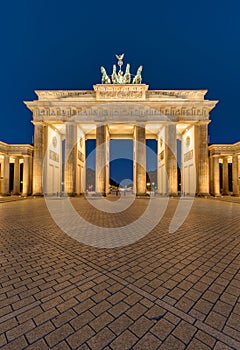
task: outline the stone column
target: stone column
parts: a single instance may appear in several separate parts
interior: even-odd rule
[[[219,161],[219,157],[212,157],[213,167],[213,174],[212,172],[213,178],[213,195],[216,196],[220,196],[220,176]]]
[[[174,196],[178,195],[178,183],[177,162],[177,151],[176,130],[176,126],[175,124],[171,124],[167,126],[166,125],[165,131],[166,129],[165,136],[165,163],[166,171],[168,179],[168,191],[167,191],[170,196]]]
[[[10,168],[9,157],[8,155],[4,155],[4,167],[3,184],[3,193],[4,195],[8,195],[10,194],[9,189],[10,172]]]
[[[232,183],[233,195],[235,196],[239,196],[239,192],[238,179],[239,174],[238,173],[238,156],[236,153],[232,158]]]
[[[23,185],[22,194],[23,196],[27,196],[29,193],[30,171],[30,167],[29,156],[24,156],[23,169]]]
[[[20,169],[19,158],[17,157],[15,158],[14,167],[14,180],[13,189],[13,193],[16,195],[20,193]]]
[[[110,158],[110,136],[109,131],[107,126],[106,128],[106,185],[105,190],[106,194],[109,194],[110,190],[110,168],[109,164]]]
[[[224,195],[228,195],[229,193],[229,187],[228,170],[228,157],[224,157],[223,160],[222,173],[223,177],[222,175],[223,183],[223,193]]]
[[[43,169],[43,160],[45,147],[44,142],[44,127],[42,123],[40,123],[34,125],[34,148],[33,169],[33,195],[42,195],[43,193],[43,173],[42,175]]]
[[[101,125],[96,127],[96,164],[95,185],[95,192],[101,195],[106,195],[106,186],[107,182],[106,178],[107,176],[106,172],[107,150],[107,146],[106,144],[107,140],[106,129],[106,125]]]
[[[64,182],[65,194],[66,192],[69,196],[73,196],[76,195],[76,182],[77,160],[77,125],[74,123],[70,122],[66,123],[66,129],[65,150],[65,161],[64,178]]]
[[[145,129],[145,125],[136,125],[135,128],[135,153],[136,151],[135,157],[136,179],[136,195],[142,195],[146,194],[146,148]]]
[[[32,154],[30,158],[29,156],[29,164],[30,162],[29,167],[30,174],[29,176],[30,180],[29,181],[29,194],[32,194],[32,190],[33,176],[33,159]]]
[[[209,195],[209,171],[208,148],[208,123],[202,123],[200,124],[195,126],[195,155],[197,182],[197,193],[199,196],[204,195]]]

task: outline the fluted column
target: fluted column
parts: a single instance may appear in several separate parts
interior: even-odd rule
[[[77,160],[77,125],[74,123],[69,123],[71,122],[67,123],[66,124],[66,129],[65,150],[65,160],[64,179],[64,183],[65,193],[66,193],[70,196],[74,196],[76,193],[76,182]]]
[[[29,156],[24,156],[23,171],[23,187],[22,194],[23,196],[27,196],[29,194],[30,182],[30,165]]]
[[[232,160],[232,179],[233,195],[235,196],[239,196],[239,192],[238,177],[239,176],[238,171],[238,155],[236,154],[237,155],[233,155]]]
[[[8,195],[10,194],[9,191],[9,186],[10,174],[10,170],[9,157],[10,156],[6,155],[4,157],[4,167],[3,184],[3,193],[4,195]]]
[[[146,192],[146,140],[145,125],[136,125],[135,128],[135,142],[136,140],[135,149],[135,153],[136,151],[135,157],[136,179],[136,194],[139,195],[144,195]]]
[[[176,127],[175,123],[170,125],[166,126],[165,139],[165,161],[166,171],[168,179],[168,191],[167,191],[170,196],[176,196],[178,193],[178,183],[177,162],[177,150],[176,131]]]
[[[208,148],[208,124],[206,123],[201,123],[203,124],[196,125],[195,128],[195,160],[196,164],[197,186],[197,194],[200,195],[209,195],[209,171]]]
[[[44,152],[45,148],[44,141],[44,128],[43,124],[35,124],[34,127],[34,148],[33,169],[33,194],[36,195],[42,195],[43,193],[43,162]]]
[[[19,194],[20,192],[20,169],[19,158],[17,157],[15,158],[14,167],[14,180],[13,193],[15,194]]]
[[[225,157],[223,159],[222,175],[223,174],[222,178],[223,180],[223,193],[224,195],[228,195],[229,193],[229,186],[228,169],[228,159],[229,158]]]
[[[213,195],[215,196],[219,196],[220,194],[220,174],[219,161],[219,157],[214,157],[212,158],[213,164]]]
[[[107,169],[106,165],[107,159],[107,134],[106,125],[101,125],[96,127],[96,171],[95,178],[96,176],[95,185],[95,189],[96,193],[103,195],[106,195],[107,175]]]

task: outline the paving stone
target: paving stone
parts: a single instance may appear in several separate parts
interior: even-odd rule
[[[228,346],[228,345],[225,344],[219,341],[218,341],[214,347],[213,350],[233,350],[233,348]]]
[[[73,328],[70,325],[66,324],[55,330],[46,336],[46,338],[45,338],[51,349],[51,347],[52,347],[61,341],[67,338],[67,336],[68,336],[74,332]]]
[[[196,338],[201,341],[201,342],[205,344],[210,348],[212,349],[215,343],[216,343],[216,339],[214,338],[210,335],[205,332],[204,332],[200,330],[198,330],[196,334]]]
[[[181,321],[177,326],[172,333],[172,334],[186,344],[188,344],[193,336],[197,330],[197,328],[188,323],[184,321]]]
[[[237,330],[239,330],[240,319],[240,315],[238,314],[232,313],[229,318],[226,324],[231,327]]]
[[[147,310],[148,309],[139,303],[138,303],[136,304],[127,310],[126,314],[134,320],[135,320],[145,313]]]
[[[44,323],[31,331],[27,333],[26,332],[26,336],[29,342],[32,343],[41,338],[46,336],[48,334],[55,329],[51,322],[49,321],[45,323]]]
[[[149,320],[149,319],[145,318],[147,317],[142,316],[132,325],[128,328],[139,338],[140,338],[153,326],[154,322]]]
[[[108,301],[104,300],[100,302],[91,308],[90,310],[95,316],[99,316],[99,315],[112,307],[112,306]]]
[[[111,343],[111,342],[115,337],[112,331],[110,331],[107,327],[99,332],[88,341],[88,344],[92,350],[97,350],[102,349],[106,346]]]
[[[110,292],[106,291],[108,290],[104,290],[96,294],[91,296],[92,300],[93,300],[97,303],[106,299],[110,296],[111,296]]]
[[[232,311],[233,310],[233,306],[221,301],[216,301],[218,302],[214,305],[213,310],[222,315],[228,317]]]
[[[61,342],[50,349],[53,350],[71,350],[71,347],[64,341]],[[48,349],[46,350],[49,350],[49,346]]]
[[[110,345],[112,350],[127,350],[131,349],[138,339],[135,335],[130,332],[130,331],[127,330],[124,332],[113,341]]]
[[[1,334],[0,337],[0,347],[7,343],[7,340],[4,334]]]
[[[127,310],[129,309],[129,305],[122,301],[120,302],[116,305],[112,307],[108,310],[114,317],[118,317]]]
[[[6,332],[7,339],[10,341],[14,340],[14,339],[19,337],[34,328],[35,328],[35,325],[32,320],[29,320],[17,326]]]
[[[53,319],[52,318],[52,323],[57,327],[59,327],[77,317],[77,313],[74,310],[70,309],[62,313]]]
[[[175,336],[170,335],[163,343],[159,348],[161,350],[172,350],[174,349],[181,350],[185,349],[185,345],[181,341],[174,337]]]
[[[175,327],[173,324],[168,321],[164,319],[161,319],[152,327],[151,332],[152,334],[156,336],[162,341],[168,337],[171,333]]]
[[[108,325],[108,324],[114,320],[113,316],[108,313],[109,312],[103,312],[105,313],[101,313],[101,315],[97,317],[96,317],[90,322],[90,326],[97,332]]]
[[[87,310],[96,305],[96,303],[94,303],[91,299],[87,299],[83,301],[73,308],[75,312],[76,311],[79,315],[80,314]]]
[[[70,345],[71,349],[76,349],[84,343],[90,338],[94,336],[95,334],[95,332],[87,325],[75,332],[66,339],[67,343]]]
[[[39,325],[47,321],[52,319],[58,315],[59,315],[59,313],[56,308],[53,308],[47,311],[43,311],[35,317],[34,318],[34,322],[38,325]]]
[[[27,350],[49,350],[49,347],[43,339],[40,340],[27,347]]]
[[[190,343],[186,348],[186,350],[211,350],[212,348],[203,343],[197,339],[193,339]]]
[[[89,323],[91,320],[95,319],[95,316],[89,311],[85,311],[78,316],[74,318],[74,319],[70,321],[70,325],[76,330],[80,329],[81,328],[85,325]]]
[[[3,333],[7,331],[8,330],[9,330],[18,325],[18,323],[16,319],[17,318],[12,318],[4,322],[0,323],[0,333]]]
[[[211,311],[207,318],[205,322],[211,326],[212,327],[217,329],[221,331],[223,328],[226,322],[227,318],[213,311]]]
[[[145,349],[150,350],[154,350],[158,349],[161,344],[161,341],[156,337],[150,333],[148,333],[139,340],[133,347],[134,350],[141,350]]]
[[[22,336],[20,337],[15,339],[14,341],[10,342],[2,347],[1,349],[4,350],[13,350],[22,349],[26,347],[27,345],[27,343],[24,337]]]
[[[202,299],[200,300],[195,304],[194,309],[197,309],[195,310],[199,311],[204,314],[208,314],[211,309],[213,306],[213,304],[205,300]]]
[[[43,199],[29,200],[8,203],[8,210],[0,202],[0,238],[3,245],[0,275],[0,347],[12,349],[57,350],[80,349],[84,350],[103,349],[107,350],[120,349],[188,349],[240,349],[240,335],[239,328],[240,306],[238,299],[240,291],[239,255],[240,251],[239,227],[240,223],[240,204],[196,198],[187,219],[174,235],[168,233],[169,223],[176,209],[178,199],[170,199],[165,215],[156,228],[145,237],[130,246],[114,249],[99,249],[81,244],[64,234],[53,221],[48,212]],[[70,199],[77,210],[90,222],[107,227],[115,227],[133,222],[143,213],[148,201],[140,199],[123,213],[111,214],[97,211],[83,198]]]
[[[133,324],[133,320],[129,317],[126,315],[121,315],[121,316],[114,320],[109,326],[110,329],[117,335],[121,334],[124,331],[132,324]]]

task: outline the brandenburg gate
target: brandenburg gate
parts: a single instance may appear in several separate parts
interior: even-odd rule
[[[123,55],[118,57],[119,72],[114,64],[111,76],[108,75],[104,67],[101,67],[102,77],[102,83],[94,85],[92,90],[57,90],[36,91],[37,100],[25,102],[28,108],[32,111],[34,128],[33,186],[32,194],[36,195],[49,194],[55,194],[62,191],[62,183],[64,183],[64,192],[70,195],[78,195],[84,193],[86,189],[86,150],[85,141],[89,139],[96,139],[96,149],[95,192],[104,195],[109,192],[109,145],[111,139],[133,139],[133,174],[134,192],[138,195],[144,195],[146,191],[146,139],[155,139],[157,143],[157,192],[162,195],[177,195],[178,191],[177,150],[177,139],[181,145],[181,192],[190,195],[209,195],[208,123],[210,122],[209,114],[218,101],[211,101],[204,98],[208,90],[150,90],[148,85],[142,83],[142,65],[138,69],[136,74],[132,76],[130,72],[130,65],[127,64],[125,72],[122,71]]]

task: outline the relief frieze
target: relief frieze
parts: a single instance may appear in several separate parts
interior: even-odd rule
[[[68,90],[70,91],[59,90],[53,91],[55,90],[41,91],[37,90],[36,93],[40,100],[41,99],[50,99],[69,98],[73,98],[77,97],[84,98],[90,98],[95,97],[95,93],[94,91],[86,90],[74,91]]]
[[[99,117],[110,116],[146,116],[144,117],[153,116],[165,116],[170,119],[173,117],[200,117],[207,118],[209,113],[207,108],[186,107],[178,108],[169,107],[155,108],[145,108],[139,105],[139,108],[123,107],[116,108],[112,107],[106,108],[102,108],[101,106],[98,108],[94,107],[94,108],[36,108],[34,112],[35,117],[50,117],[50,119],[57,117],[87,116],[91,117],[101,116]]]

